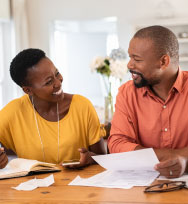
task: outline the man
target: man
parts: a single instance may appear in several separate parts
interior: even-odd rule
[[[179,67],[179,47],[177,39],[173,32],[166,28],[161,26],[150,26],[137,31],[130,42],[128,51],[130,59],[128,64],[128,68],[132,75],[133,81],[129,81],[121,86],[116,101],[116,110],[112,121],[111,134],[108,140],[108,145],[110,153],[131,151],[146,148],[153,148],[160,162],[155,168],[160,174],[169,178],[180,177],[187,169],[188,147],[188,97],[188,72],[182,71]]]
[[[0,147],[0,169],[4,168],[8,162],[8,158],[5,152],[3,147]]]

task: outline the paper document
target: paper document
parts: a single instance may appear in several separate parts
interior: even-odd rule
[[[145,149],[134,151],[120,153],[108,154],[104,155],[92,156],[92,157],[98,164],[106,169],[111,170],[152,170],[153,172],[154,168],[154,165],[158,163],[159,163],[159,161],[155,153],[152,148],[147,148],[149,149]]]
[[[178,178],[174,178],[170,179],[163,176],[161,176],[156,180],[163,180],[176,181],[185,181],[186,183],[187,188],[188,186],[188,174],[183,174],[182,176]]]
[[[78,176],[68,185],[89,186],[101,187],[114,188],[122,188],[126,189],[130,188],[134,186],[145,186],[150,185],[159,174],[158,172],[154,170],[154,165],[159,163],[158,159],[153,149],[145,149],[129,152],[112,154],[93,156],[93,159],[103,167],[107,169],[107,170],[92,177],[85,179],[81,178]]]
[[[24,182],[20,184],[16,187],[12,187],[13,189],[26,191],[30,191],[36,189],[38,187],[47,187],[53,184],[54,182],[54,177],[52,173],[51,175],[43,179],[32,179],[26,182]]]
[[[68,185],[83,186],[89,186],[100,187],[115,188],[119,188],[128,189],[134,186],[146,186],[151,184],[155,178],[159,175],[158,172],[150,171],[140,171],[139,173],[136,171],[113,171],[107,170],[87,179],[84,179],[79,176],[78,176]]]

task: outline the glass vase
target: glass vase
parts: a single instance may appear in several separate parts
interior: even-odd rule
[[[114,111],[113,110],[113,99],[111,94],[109,94],[109,95],[105,97],[105,122],[104,120],[105,124],[109,124],[107,123],[111,122],[113,115]]]

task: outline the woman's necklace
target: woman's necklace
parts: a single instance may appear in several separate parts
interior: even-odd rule
[[[33,97],[30,99],[32,99],[32,103],[34,115],[35,120],[38,133],[40,140],[41,145],[43,154],[43,159],[45,162],[45,156],[44,147],[40,133],[37,119],[36,114],[36,112],[33,101]],[[60,136],[59,131],[59,113],[58,102],[57,104],[57,115],[58,129],[58,148],[57,152],[58,150],[57,155],[57,163],[59,163],[59,136],[60,138],[59,134]]]

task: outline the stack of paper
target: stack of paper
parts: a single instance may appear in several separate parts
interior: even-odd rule
[[[134,186],[145,186],[150,185],[153,181],[159,174],[159,173],[154,170],[154,165],[159,162],[157,157],[154,152],[152,148],[128,152],[111,154],[95,156],[92,158],[99,164],[107,170],[92,177],[85,179],[81,178],[78,176],[68,185],[91,186],[99,187],[118,188],[122,188],[126,189],[130,188]]]

